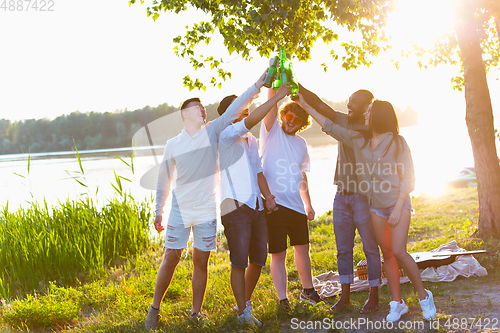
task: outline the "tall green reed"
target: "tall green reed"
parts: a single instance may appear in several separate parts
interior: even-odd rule
[[[30,175],[31,157],[30,150],[28,154],[27,165],[27,172],[26,176],[18,173],[14,172],[14,175],[18,176],[28,181],[29,191],[31,198],[32,201],[28,201],[26,202],[30,203],[32,202],[34,198],[31,180]]]
[[[6,298],[15,294],[22,294],[45,287],[50,280],[64,285],[73,283],[85,277],[84,273],[99,274],[112,259],[129,256],[139,252],[150,244],[149,227],[151,212],[148,203],[140,203],[128,196],[110,200],[102,209],[98,209],[90,198],[86,197],[76,201],[67,200],[56,207],[48,208],[46,203],[42,206],[36,203],[27,208],[20,208],[14,213],[3,210],[0,219],[0,266],[2,270],[0,274],[0,294]]]
[[[152,215],[150,208],[151,200],[142,202],[137,201],[123,189],[120,179],[129,180],[114,173],[117,184],[111,184],[119,196],[111,199],[101,208],[97,208],[89,193],[85,173],[79,153],[75,146],[75,152],[79,165],[78,175],[70,177],[88,190],[79,199],[72,201],[68,199],[57,206],[49,208],[45,200],[42,205],[32,201],[27,208],[20,207],[15,213],[9,213],[7,205],[0,213],[0,296],[6,298],[23,295],[36,290],[43,292],[49,282],[54,281],[62,285],[74,284],[80,280],[103,273],[106,266],[114,259],[127,257],[138,253],[155,241],[150,236],[150,222]],[[133,169],[133,156],[130,165],[122,160]]]

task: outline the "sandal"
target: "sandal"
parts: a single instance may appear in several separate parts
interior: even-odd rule
[[[371,313],[376,311],[380,308],[380,304],[372,305],[367,305],[368,301],[369,300],[367,300],[360,311],[361,314],[366,314]]]
[[[342,305],[338,305],[338,300],[334,305],[330,307],[330,311],[336,312],[350,307],[353,305],[350,303]]]

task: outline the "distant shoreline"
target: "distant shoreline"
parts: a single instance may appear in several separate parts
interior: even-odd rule
[[[88,150],[78,150],[78,154],[82,157],[88,158],[91,157],[111,155],[129,156],[127,153],[134,151],[134,157],[143,156],[148,156],[152,155],[151,151],[153,151],[155,155],[160,155],[163,153],[164,145],[156,145],[154,146],[128,147],[114,148],[107,148]],[[56,158],[70,158],[75,157],[77,151],[58,151],[56,152],[42,152],[32,153],[10,154],[0,154],[0,162],[27,160],[29,158],[33,160]],[[336,145],[337,141],[325,135],[313,135],[311,136],[304,136],[308,146],[313,147]]]
[[[161,154],[164,148],[161,144],[156,146],[129,147],[96,149],[90,150],[78,150],[78,155],[86,157],[105,156],[109,154],[113,154],[113,156],[117,154],[123,155],[128,152],[134,151],[135,152],[142,152],[138,156],[151,155],[147,152],[153,150],[156,155]],[[0,154],[0,162],[27,160],[29,156],[32,160],[44,159],[49,159],[54,157],[61,158],[68,158],[75,157],[77,151],[60,151],[56,152],[41,152],[35,153],[13,154]]]

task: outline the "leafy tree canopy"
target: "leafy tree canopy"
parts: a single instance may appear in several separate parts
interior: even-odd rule
[[[456,18],[456,24],[460,24],[465,11],[473,11],[480,36],[481,47],[483,52],[483,59],[486,72],[491,68],[499,66],[500,52],[500,1],[496,0],[470,0],[466,2],[457,3],[454,9]],[[418,63],[420,68],[426,68],[440,64],[445,64],[460,65],[461,69],[460,74],[452,78],[453,88],[462,91],[464,84],[464,68],[457,38],[456,29],[453,30],[441,36],[433,42],[433,47],[429,49],[418,45],[414,45],[414,52],[421,59]],[[409,55],[412,51],[408,49],[406,55]]]
[[[332,49],[330,53],[334,60],[341,60],[343,68],[348,70],[359,66],[372,64],[371,59],[384,49],[389,47],[388,40],[383,31],[387,16],[394,7],[396,0],[329,0],[325,1],[313,0],[273,0],[269,1],[225,0],[200,1],[196,0],[152,0],[152,4],[147,9],[147,14],[154,20],[158,19],[161,13],[167,11],[180,13],[194,8],[208,14],[209,20],[197,23],[186,29],[185,34],[174,38],[175,46],[175,54],[183,58],[188,58],[193,68],[210,67],[218,75],[211,78],[211,84],[220,88],[223,81],[232,74],[223,69],[223,59],[215,59],[212,55],[204,56],[196,53],[195,47],[202,43],[209,43],[214,33],[218,32],[223,38],[224,45],[230,53],[236,52],[245,60],[251,60],[251,53],[254,49],[261,57],[268,57],[283,46],[290,57],[303,61],[309,60],[313,44],[318,40],[328,43],[338,41],[343,55],[339,57],[339,49]],[[184,79],[184,84],[190,88],[206,89],[205,85],[197,79],[194,81],[187,75]],[[349,32],[358,31],[362,36],[354,40]],[[129,0],[130,6],[138,0]],[[327,67],[323,64],[325,71]]]

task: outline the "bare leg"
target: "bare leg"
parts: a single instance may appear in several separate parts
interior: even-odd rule
[[[279,253],[271,253],[271,274],[274,286],[279,300],[287,298],[287,274],[285,262],[286,256],[286,250]]]
[[[160,266],[157,277],[156,282],[152,307],[159,309],[164,295],[168,288],[171,282],[175,269],[179,262],[182,254],[183,249],[165,249],[164,258]]]
[[[245,301],[251,300],[251,296],[255,288],[260,277],[261,273],[263,267],[255,264],[250,263],[246,271],[245,276]]]
[[[339,310],[344,307],[346,306],[350,306],[351,305],[350,300],[350,284],[341,284],[341,292],[340,299],[336,302],[332,308],[332,310]]]
[[[308,289],[313,287],[311,268],[311,262],[309,252],[309,243],[304,245],[298,245],[294,246],[295,254],[295,262],[302,284],[303,288]]]
[[[408,277],[417,291],[420,300],[424,299],[428,296],[423,285],[419,268],[411,256],[406,249],[407,239],[411,217],[410,212],[404,208],[399,222],[392,230],[391,244],[392,252],[395,257],[400,262]]]
[[[236,301],[238,308],[238,314],[242,314],[246,307],[245,300],[245,269],[232,267],[231,270],[231,285]]]
[[[208,262],[210,255],[210,251],[201,251],[193,247],[193,274],[192,278],[193,300],[193,306],[192,313],[196,313],[200,311],[202,306],[206,288],[208,276]]]
[[[384,266],[389,288],[394,301],[401,302],[401,297],[399,277],[399,270],[397,260],[392,253],[391,244],[391,228],[387,222],[389,218],[384,218],[372,212],[371,214],[374,233],[378,243],[382,251],[384,259]],[[407,234],[404,239],[406,244]]]
[[[367,302],[366,305],[370,306],[374,306],[378,304],[379,303],[378,292],[378,286],[376,287],[370,287],[369,297]]]

